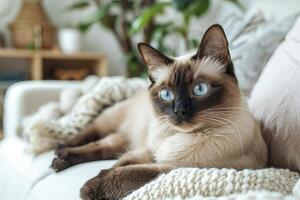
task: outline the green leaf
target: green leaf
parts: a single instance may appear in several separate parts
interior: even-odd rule
[[[179,26],[175,27],[175,29],[173,30],[177,31],[175,32],[182,36],[184,36],[186,34],[186,30],[182,27],[177,27]]]
[[[141,31],[151,20],[151,19],[159,13],[163,12],[165,7],[169,6],[172,4],[169,2],[160,2],[151,6],[144,10],[142,14],[135,20],[134,21],[131,27],[130,34],[132,34]]]
[[[114,4],[107,4],[103,6],[102,5],[100,9],[95,12],[91,15],[87,17],[84,21],[80,23],[78,27],[81,32],[86,32],[92,25],[101,21],[101,19],[105,17],[109,13],[110,9],[113,5]]]
[[[166,23],[156,24],[156,26],[152,33],[151,41],[156,41],[158,44],[158,46],[162,46],[160,45],[162,44],[164,40],[167,35],[173,33],[174,31],[173,32],[174,28],[174,26],[173,24],[169,22],[170,23]]]
[[[81,1],[80,1],[72,4],[66,8],[66,11],[69,11],[80,10],[80,9],[88,7],[90,4],[90,2],[85,0]]]
[[[190,44],[192,49],[197,48],[199,45],[199,41],[196,39],[194,38],[190,40]]]
[[[210,0],[197,0],[188,5],[184,11],[183,12],[184,16],[188,18],[192,16],[200,17],[202,15],[207,11],[208,11],[210,4]]]
[[[102,18],[100,20],[103,26],[107,28],[108,29],[112,29],[110,30],[114,29],[117,19],[117,15],[109,14],[106,15]]]
[[[173,4],[175,5],[176,9],[180,11],[185,10],[188,5],[194,1],[196,0],[173,0]]]

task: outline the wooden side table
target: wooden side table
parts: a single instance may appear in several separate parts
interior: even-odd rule
[[[107,75],[107,62],[105,56],[101,54],[93,53],[89,53],[85,52],[72,54],[65,54],[57,50],[39,50],[35,51],[15,49],[0,49],[0,64],[2,59],[10,59],[14,60],[21,59],[28,61],[29,65],[28,70],[29,77],[27,79],[35,80],[54,79],[53,74],[53,70],[58,68],[62,68],[67,70],[71,68],[76,70],[77,69],[84,69],[88,71],[88,74],[96,74],[102,76]]]
[[[83,79],[87,75],[93,74],[103,76],[107,75],[107,64],[106,57],[102,54],[82,52],[73,54],[65,54],[57,50],[39,50],[35,51],[16,49],[0,49],[0,106],[2,101],[3,93],[9,85],[17,81],[24,80],[50,80],[57,79],[58,74],[63,72],[67,75],[72,73],[76,75],[76,70],[85,72],[79,76],[75,76],[79,79]],[[3,136],[0,126],[0,140]],[[0,120],[3,113],[0,107]],[[25,77],[20,79],[19,80],[20,75]],[[66,78],[65,80],[75,80]],[[68,70],[72,70],[69,74]],[[63,78],[67,76],[59,76]],[[0,121],[1,126],[2,121]]]

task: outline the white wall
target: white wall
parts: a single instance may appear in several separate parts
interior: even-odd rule
[[[83,35],[82,42],[83,50],[99,52],[106,54],[109,60],[109,70],[112,75],[125,74],[124,59],[118,45],[111,33],[102,27],[96,25],[87,33]],[[262,8],[266,12],[268,17],[278,17],[287,15],[295,12],[300,11],[300,0],[242,0],[247,6],[255,4]],[[212,23],[216,23],[223,19],[220,17],[226,12],[234,12],[237,10],[231,6],[230,3],[224,3],[224,1],[214,0],[208,14],[199,20],[194,21],[191,32],[192,35],[200,37],[205,29]],[[44,6],[52,22],[58,27],[64,26],[67,21],[73,19],[79,19],[87,13],[72,16],[65,14],[64,10],[65,6],[69,4],[75,0],[44,0]],[[5,31],[6,36],[8,39],[9,33],[6,27],[15,17],[20,8],[20,0],[0,0],[0,29]],[[178,13],[170,10],[166,14],[168,18],[173,18],[177,21],[179,18]]]

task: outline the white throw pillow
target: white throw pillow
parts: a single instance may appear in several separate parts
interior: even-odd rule
[[[295,14],[286,18],[276,21],[266,20],[263,14],[260,10],[255,8],[248,13],[244,18],[232,17],[232,19],[227,17],[223,24],[226,33],[228,37],[232,59],[235,66],[235,72],[239,82],[239,85],[244,94],[248,96],[269,59],[279,45],[284,39],[286,35],[293,25],[299,14]]]
[[[254,88],[249,101],[249,105],[254,115],[262,124],[264,137],[269,145],[270,152],[270,163],[274,166],[300,170],[300,17],[298,17],[297,21],[287,36],[285,40],[278,48],[269,61]]]

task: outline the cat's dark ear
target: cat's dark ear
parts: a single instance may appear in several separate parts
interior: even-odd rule
[[[228,43],[225,33],[223,29],[220,25],[215,24],[215,25],[210,26],[205,33],[203,37],[197,52],[195,56],[199,59],[201,59],[204,57],[210,57],[216,59],[223,64],[226,64],[230,58]]]
[[[154,48],[149,45],[145,43],[139,43],[138,45],[138,49],[144,62],[147,66],[149,71],[151,71],[158,68],[166,67],[173,62],[173,60],[164,55],[160,52]]]
[[[197,52],[195,56],[193,57],[196,59],[201,59],[205,57],[209,57],[215,59],[221,63],[226,67],[225,71],[229,74],[234,75],[233,67],[232,62],[230,56],[228,41],[222,26],[221,26],[217,24],[210,26],[208,29],[205,33],[203,37]]]

